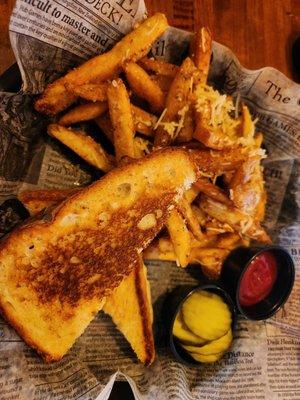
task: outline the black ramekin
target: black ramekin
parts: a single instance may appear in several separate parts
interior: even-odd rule
[[[194,366],[202,364],[191,357],[189,353],[181,347],[179,341],[173,336],[173,326],[176,317],[186,299],[196,291],[201,290],[209,291],[217,294],[222,297],[229,307],[232,315],[232,330],[234,330],[236,325],[237,315],[236,309],[232,300],[229,294],[220,283],[207,283],[197,286],[193,286],[185,285],[176,287],[168,296],[164,305],[164,318],[167,323],[168,341],[172,352],[176,360],[187,365]]]
[[[263,320],[268,318],[275,314],[278,310],[287,300],[291,292],[294,283],[295,275],[295,269],[293,261],[288,252],[283,248],[279,246],[268,246],[264,247],[240,247],[231,252],[225,261],[223,266],[220,280],[231,296],[234,301],[239,313],[248,319],[255,320]],[[272,253],[276,260],[277,266],[277,276],[272,289],[267,297],[256,304],[249,306],[242,306],[239,301],[239,290],[242,277],[251,262],[259,255],[264,252],[268,252]]]

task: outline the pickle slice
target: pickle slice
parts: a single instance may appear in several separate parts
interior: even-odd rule
[[[213,293],[202,290],[193,293],[184,303],[182,307],[182,315],[184,323],[191,332],[198,336],[199,336],[208,341],[214,340],[219,338],[227,333],[231,326],[232,319],[231,317],[231,313],[228,306],[221,297]]]
[[[189,330],[184,323],[181,311],[177,314],[173,327],[173,335],[178,339],[184,344],[189,345],[202,345],[206,343],[206,340],[194,334],[190,331]]]
[[[182,344],[183,348],[190,353],[194,353],[202,355],[213,355],[227,351],[231,344],[233,336],[232,335],[232,331],[230,328],[229,330],[225,335],[218,339],[212,341],[205,345],[201,346],[190,346]]]
[[[224,354],[225,353],[220,353],[209,355],[204,355],[196,353],[190,353],[191,357],[193,358],[197,361],[204,363],[212,363],[217,361],[221,359]]]

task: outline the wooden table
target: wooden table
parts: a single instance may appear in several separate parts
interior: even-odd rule
[[[167,15],[171,25],[188,30],[193,30],[200,26],[205,25],[211,28],[215,40],[231,48],[245,67],[252,68],[259,68],[265,66],[272,66],[280,70],[288,76],[295,79],[291,64],[291,48],[294,38],[300,35],[300,0],[146,0],[149,12],[161,11]],[[14,62],[14,56],[11,50],[8,35],[8,22],[15,0],[0,0],[0,32],[2,32],[0,47],[0,74]]]

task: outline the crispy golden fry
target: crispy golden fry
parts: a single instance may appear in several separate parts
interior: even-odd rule
[[[235,207],[230,207],[226,205],[216,201],[204,195],[203,195],[200,202],[200,206],[204,212],[221,222],[229,225],[242,236],[246,237],[266,243],[272,243],[269,237],[262,227],[260,226],[259,222],[255,221],[252,217],[240,211]]]
[[[145,100],[149,103],[151,109],[155,112],[160,113],[163,111],[165,104],[165,96],[163,92],[160,88],[150,77],[138,64],[134,63],[128,63],[124,68],[125,74],[128,82],[132,90],[136,95]]]
[[[222,175],[226,171],[231,171],[236,169],[245,161],[249,159],[257,159],[261,158],[256,156],[250,157],[247,152],[243,152],[243,148],[235,148],[233,149],[228,149],[226,152],[226,157],[224,157],[224,153],[219,151],[215,151],[204,149],[200,149],[194,153],[195,160],[197,163],[201,172],[201,175],[204,177],[214,178],[216,176]]]
[[[71,71],[63,77],[48,85],[43,93],[35,103],[36,110],[42,113],[50,115],[56,114],[69,106],[76,100],[76,96],[65,88],[67,83],[69,86],[76,86],[95,81],[99,82],[100,80],[104,81],[112,77],[121,70],[123,64],[129,61],[136,61],[146,55],[157,38],[162,35],[168,27],[167,19],[164,14],[158,13],[142,22],[138,27],[128,34],[122,39],[109,51],[93,58],[87,61],[79,67]]]
[[[265,203],[266,201],[266,196],[264,188],[264,181],[262,168],[259,160],[252,160],[250,159],[242,164],[237,170],[229,185],[231,199],[236,207],[243,212],[248,214],[260,221],[264,214]],[[257,219],[256,215],[259,208],[259,214]]]
[[[198,188],[193,185],[190,189],[185,192],[184,195],[185,199],[191,204],[196,198],[199,195],[200,191]]]
[[[172,77],[167,76],[163,75],[150,75],[151,79],[158,85],[165,95],[166,94],[168,93],[174,78]]]
[[[114,135],[114,143],[117,162],[124,156],[135,157],[134,144],[134,140],[133,142],[135,131],[129,96],[125,86],[121,79],[113,80],[108,88],[107,92],[109,108],[109,112],[113,128]]]
[[[205,226],[206,222],[207,219],[205,214],[203,210],[194,204],[190,207],[192,207],[192,210],[200,226],[203,227]]]
[[[232,202],[220,188],[209,181],[209,179],[205,178],[200,178],[194,185],[198,190],[215,200],[230,206],[234,205],[233,204]]]
[[[190,262],[196,262],[201,264],[202,270],[205,275],[212,279],[217,279],[220,274],[223,262],[229,254],[230,250],[218,248],[193,248],[191,252]]]
[[[24,205],[30,213],[31,216],[34,216],[38,214],[46,208],[56,204],[64,200],[69,197],[73,194],[79,192],[77,191],[81,189],[73,188],[75,189],[52,189],[34,190],[30,190],[24,191],[18,194],[18,198]]]
[[[194,113],[192,107],[192,103],[190,99],[187,102],[187,104],[188,108],[186,112],[182,129],[179,131],[177,137],[175,138],[175,142],[178,143],[185,143],[189,142],[193,139],[194,127]]]
[[[153,128],[157,120],[156,116],[145,111],[139,107],[135,106],[136,105],[131,104],[131,109],[133,117],[135,130],[139,133],[149,137],[153,137]],[[110,120],[109,113],[105,113],[99,117],[95,118],[96,123],[105,134],[109,140],[113,143],[113,128]]]
[[[102,115],[94,119],[95,122],[99,127],[105,135],[110,141],[112,144],[114,140],[114,138],[113,127],[110,119],[109,112],[107,112]]]
[[[141,158],[148,154],[150,154],[152,145],[150,141],[144,138],[135,136],[137,137],[134,138],[134,144],[135,158]]]
[[[173,142],[181,130],[183,125],[184,125],[185,115],[189,108],[189,103],[191,92],[191,84],[193,79],[193,75],[196,69],[194,64],[190,58],[186,58],[182,64],[176,76],[173,81],[166,99],[166,108],[159,121],[155,136],[155,146],[160,147],[166,146]]]
[[[143,258],[147,260],[152,260],[173,261],[177,262],[177,258],[176,256],[171,241],[172,250],[168,250],[162,251],[160,248],[159,244],[160,240],[155,240],[157,241],[153,241],[143,253]]]
[[[235,233],[226,233],[218,235],[218,238],[216,243],[216,247],[232,250],[233,249],[239,245],[240,245],[241,241],[241,239],[240,235],[234,232]]]
[[[88,103],[77,106],[70,110],[65,115],[60,118],[59,123],[61,125],[69,126],[78,122],[86,121],[91,120],[101,115],[106,112],[108,107],[107,102],[97,102],[93,103]]]
[[[153,135],[153,129],[157,121],[157,117],[156,116],[145,111],[139,107],[135,106],[136,105],[131,105],[135,128],[136,131],[146,136],[150,136],[151,138]]]
[[[212,52],[212,36],[210,31],[207,27],[203,27],[196,32],[193,42],[193,53],[192,58],[196,66],[200,72],[200,83],[206,83],[208,75],[210,65],[210,61]]]
[[[88,101],[96,102],[97,101],[106,101],[107,99],[107,91],[108,85],[107,81],[102,83],[89,83],[78,86],[71,86],[67,84],[66,85],[67,89],[71,91],[77,96],[82,98]]]
[[[190,204],[184,196],[178,205],[178,207],[184,217],[189,228],[196,239],[201,240],[203,236],[203,234],[200,228],[200,225],[196,216],[195,216]]]
[[[227,233],[234,233],[234,228],[230,225],[227,223],[220,222],[220,221],[216,219],[209,216],[207,216],[205,224],[205,228],[207,236],[209,237],[213,237],[216,235]]]
[[[191,237],[183,218],[175,208],[171,212],[167,222],[167,226],[170,237],[173,244],[175,253],[179,263],[181,267],[185,268],[188,264],[190,255],[191,247]]]
[[[95,167],[100,169],[106,173],[114,167],[113,157],[107,154],[100,144],[94,141],[91,137],[87,136],[83,133],[57,124],[52,124],[48,126],[48,134],[53,137],[57,139],[72,150],[87,162]]]
[[[138,63],[143,67],[146,71],[151,72],[156,74],[173,78],[175,77],[179,69],[179,67],[173,64],[168,63],[164,61],[155,59],[151,59],[146,57],[140,59]]]

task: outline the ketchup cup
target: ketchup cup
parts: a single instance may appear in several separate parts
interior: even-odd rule
[[[287,300],[294,284],[295,272],[294,264],[292,258],[286,250],[278,246],[268,246],[266,247],[242,247],[237,249],[230,253],[223,266],[221,277],[221,281],[226,288],[235,302],[239,313],[252,320],[261,320],[266,319],[273,315]]]

